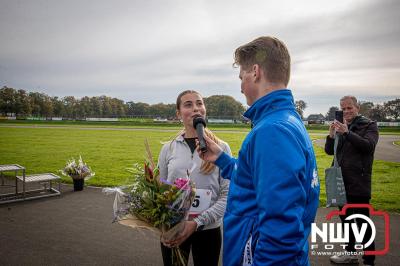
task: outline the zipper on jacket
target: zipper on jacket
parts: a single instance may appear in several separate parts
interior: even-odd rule
[[[184,140],[184,142],[183,140],[184,144],[188,149],[191,155],[191,160],[193,161],[194,152],[192,153],[190,148],[187,142]]]

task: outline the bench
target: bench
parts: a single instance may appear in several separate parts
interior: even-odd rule
[[[16,201],[16,200],[18,196],[18,180],[16,177],[18,173],[18,172],[22,172],[22,175],[25,175],[25,167],[21,166],[17,164],[7,164],[5,165],[0,165],[0,171],[1,185],[0,187],[4,188],[5,187],[15,187],[15,193],[0,193],[0,203],[6,203]],[[7,172],[14,172],[15,184],[16,185],[5,184],[5,182],[3,174]]]
[[[61,183],[60,185],[61,178],[58,176],[54,174],[50,173],[45,173],[41,174],[35,174],[29,175],[17,176],[17,179],[21,181],[23,187],[22,196],[26,201],[27,199],[40,198],[61,195],[60,188]],[[27,190],[26,191],[25,185],[31,183],[40,183],[44,186],[43,189]],[[58,191],[57,189],[53,187],[53,181],[58,183]],[[37,195],[28,196],[36,192],[40,193],[41,194]],[[44,192],[49,192],[45,194],[44,193]],[[48,184],[48,189],[47,187]]]
[[[55,174],[49,173],[39,174],[25,175],[25,167],[15,164],[10,164],[8,165],[0,165],[0,176],[1,180],[0,187],[15,187],[15,193],[0,193],[0,204],[33,199],[54,196],[61,195],[60,185],[61,178]],[[11,185],[5,184],[3,174],[5,172],[14,172],[15,181],[15,185]],[[44,186],[40,189],[31,189],[27,190],[26,185],[28,184],[32,184],[34,183],[38,183]],[[22,185],[22,193],[18,188],[18,181],[21,181]],[[58,182],[58,189],[52,186],[54,182]],[[22,172],[22,174],[18,175],[17,176],[18,172]],[[35,185],[31,185],[32,188]]]

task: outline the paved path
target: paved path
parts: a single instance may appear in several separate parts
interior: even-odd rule
[[[103,266],[114,265],[162,265],[159,243],[159,238],[151,233],[144,231],[137,231],[117,223],[111,224],[113,197],[102,194],[101,189],[86,187],[80,192],[73,192],[70,185],[62,185],[62,196],[4,205],[0,205],[0,265],[4,266],[11,265],[21,266],[26,265],[95,265]],[[400,265],[400,215],[391,214],[390,231],[390,250],[388,254],[377,258],[377,265],[393,266]],[[331,265],[327,255],[310,255],[311,265]],[[381,236],[384,227],[382,221],[377,220],[376,224],[378,234],[377,247],[382,247],[383,238]],[[333,209],[319,208],[317,216],[317,223],[325,222],[325,215]]]
[[[400,140],[400,136],[392,135],[380,135],[379,138],[378,144],[376,147],[374,158],[378,160],[381,160],[393,162],[400,162],[400,146],[396,145],[393,145],[394,141],[398,141]],[[325,137],[322,137],[322,138],[315,141],[316,144],[322,147],[324,147],[325,141]]]
[[[375,153],[375,158],[382,160],[396,162],[400,162],[400,146],[394,144],[394,141],[398,141],[400,140],[400,136],[388,135],[381,135]]]

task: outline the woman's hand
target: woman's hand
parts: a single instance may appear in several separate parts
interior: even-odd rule
[[[161,237],[161,242],[166,246],[170,248],[179,246],[196,231],[197,225],[198,224],[194,221],[185,221],[184,228],[182,232],[174,239],[169,241],[163,240]]]

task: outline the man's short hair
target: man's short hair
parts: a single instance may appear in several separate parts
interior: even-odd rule
[[[268,81],[277,83],[281,82],[285,84],[286,87],[289,82],[290,76],[290,56],[287,48],[283,42],[274,37],[264,36],[265,37],[260,37],[252,41],[237,48],[234,54],[234,66],[241,66],[245,70],[250,70],[248,69],[257,63],[262,69]]]
[[[359,108],[359,105],[356,97],[351,95],[345,95],[347,96],[343,96],[340,100],[340,102],[341,102],[348,99],[352,101],[354,105],[355,106]]]

